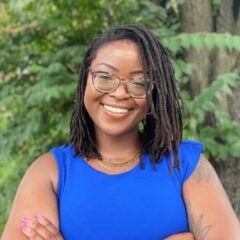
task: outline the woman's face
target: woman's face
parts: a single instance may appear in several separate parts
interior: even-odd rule
[[[140,121],[144,118],[147,106],[147,99],[145,98],[140,99],[131,97],[128,93],[126,87],[126,82],[121,81],[117,89],[109,93],[101,93],[94,88],[92,78],[92,74],[90,71],[88,75],[86,88],[84,98],[85,107],[94,124],[95,130],[98,137],[104,134],[115,136],[134,134],[138,131],[137,126]],[[136,44],[127,40],[120,40],[108,43],[102,46],[97,52],[96,56],[91,63],[90,68],[93,72],[98,72],[98,71],[115,75],[125,79],[134,78],[143,78],[144,74],[139,50]]]

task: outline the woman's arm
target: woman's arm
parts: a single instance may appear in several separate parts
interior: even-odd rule
[[[197,240],[240,240],[240,228],[239,221],[233,210],[229,200],[225,192],[215,171],[209,162],[204,158],[206,157],[202,156],[194,172],[184,184],[183,189],[183,195],[187,209],[190,228],[196,239]]]
[[[49,152],[35,161],[28,170],[22,180],[20,184],[16,195],[13,204],[11,212],[4,231],[2,236],[2,240],[11,240],[16,239],[20,240],[27,239],[24,235],[21,229],[21,222],[24,217],[34,218],[37,212],[42,212],[58,229],[58,212],[56,196],[57,182],[57,168],[55,160],[53,156]]]

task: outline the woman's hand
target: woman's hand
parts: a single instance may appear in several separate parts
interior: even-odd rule
[[[171,236],[164,239],[165,240],[195,240],[195,238],[192,233],[188,232],[189,233],[183,233],[171,235]]]
[[[49,239],[54,240],[52,239],[59,240],[64,240],[59,231],[52,223],[41,214],[39,213],[36,214],[36,219],[32,220],[31,220],[28,218],[23,218],[21,224],[21,228],[23,233],[31,240],[47,240]]]

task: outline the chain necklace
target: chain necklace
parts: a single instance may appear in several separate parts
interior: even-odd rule
[[[125,167],[130,165],[138,161],[140,156],[140,154],[138,151],[134,156],[134,157],[129,160],[125,162],[113,162],[110,160],[104,160],[106,159],[99,160],[100,162],[101,163],[106,166],[109,167],[117,168],[120,167]]]

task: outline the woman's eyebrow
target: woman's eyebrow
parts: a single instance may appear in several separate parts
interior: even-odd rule
[[[135,70],[130,72],[131,75],[138,74],[143,74],[145,72],[142,70]]]
[[[119,72],[119,70],[115,67],[107,63],[103,62],[104,63],[100,63],[95,66],[103,65],[108,67],[112,69],[117,72]],[[140,70],[135,70],[130,72],[131,75],[138,74],[142,74],[145,72],[143,70],[139,69]]]
[[[117,68],[107,63],[103,63],[105,62],[97,64],[97,66],[100,65],[104,65],[112,69],[117,72],[119,71]]]

